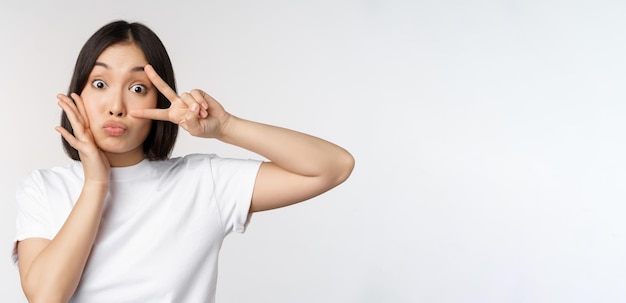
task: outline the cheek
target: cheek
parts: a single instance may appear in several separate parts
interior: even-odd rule
[[[156,108],[157,106],[157,93],[153,90],[151,91],[150,91],[148,96],[150,101],[149,102],[151,106],[151,108]]]
[[[86,114],[89,119],[93,118],[97,116],[96,113],[100,112],[101,110],[98,106],[100,103],[95,100],[88,94],[82,94],[81,97]]]
[[[152,120],[143,120],[141,121],[140,121],[136,124],[138,132],[138,135],[144,139],[141,140],[145,140],[150,132],[152,125]]]
[[[126,106],[129,110],[140,109],[145,109],[156,108],[157,101],[156,96],[147,96],[142,98],[138,98],[135,96],[134,98],[130,99]]]

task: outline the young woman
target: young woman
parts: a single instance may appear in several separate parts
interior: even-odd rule
[[[84,45],[78,57],[68,95],[58,95],[58,103],[63,110],[61,126],[56,128],[62,137],[65,150],[74,161],[66,166],[37,170],[25,178],[17,192],[18,209],[15,253],[25,296],[32,302],[213,302],[215,295],[217,258],[224,237],[231,232],[244,232],[250,213],[287,206],[316,196],[338,185],[348,178],[354,166],[354,158],[341,147],[318,138],[287,129],[249,121],[230,114],[215,100],[201,89],[177,95],[172,67],[166,50],[157,36],[142,24],[117,21],[103,26]],[[196,137],[212,138],[249,150],[265,157],[268,161],[221,158],[211,154],[196,154],[169,159],[179,126]]]

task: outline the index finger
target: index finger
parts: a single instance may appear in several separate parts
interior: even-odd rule
[[[156,120],[169,121],[169,113],[167,109],[151,108],[153,109],[140,109],[132,110],[129,112],[130,116],[137,117],[135,118],[140,118]]]
[[[179,97],[175,91],[158,75],[152,66],[149,64],[144,67],[144,71],[147,75],[150,80],[154,85],[160,93],[161,92],[170,102],[174,102]]]

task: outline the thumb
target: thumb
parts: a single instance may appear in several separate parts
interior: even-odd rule
[[[189,108],[189,109],[179,122],[179,125],[189,132],[192,136],[198,136],[202,134],[202,126],[200,122],[200,109],[198,104],[194,102]]]

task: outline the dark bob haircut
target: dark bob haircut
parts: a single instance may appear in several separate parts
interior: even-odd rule
[[[148,62],[171,88],[176,91],[174,72],[169,56],[162,42],[152,30],[140,23],[131,23],[124,21],[114,21],[104,26],[94,33],[85,43],[78,56],[69,89],[68,96],[73,92],[80,95],[87,84],[88,79],[97,59],[106,48],[113,45],[123,43],[134,43],[142,50]],[[167,121],[159,121],[153,120],[149,134],[143,143],[143,149],[145,157],[150,160],[163,160],[169,158],[178,134],[178,125]],[[72,160],[80,160],[79,153],[62,137],[64,150]],[[169,108],[170,102],[159,92],[157,96],[157,108]],[[73,134],[73,129],[64,110],[61,117],[61,126]]]

